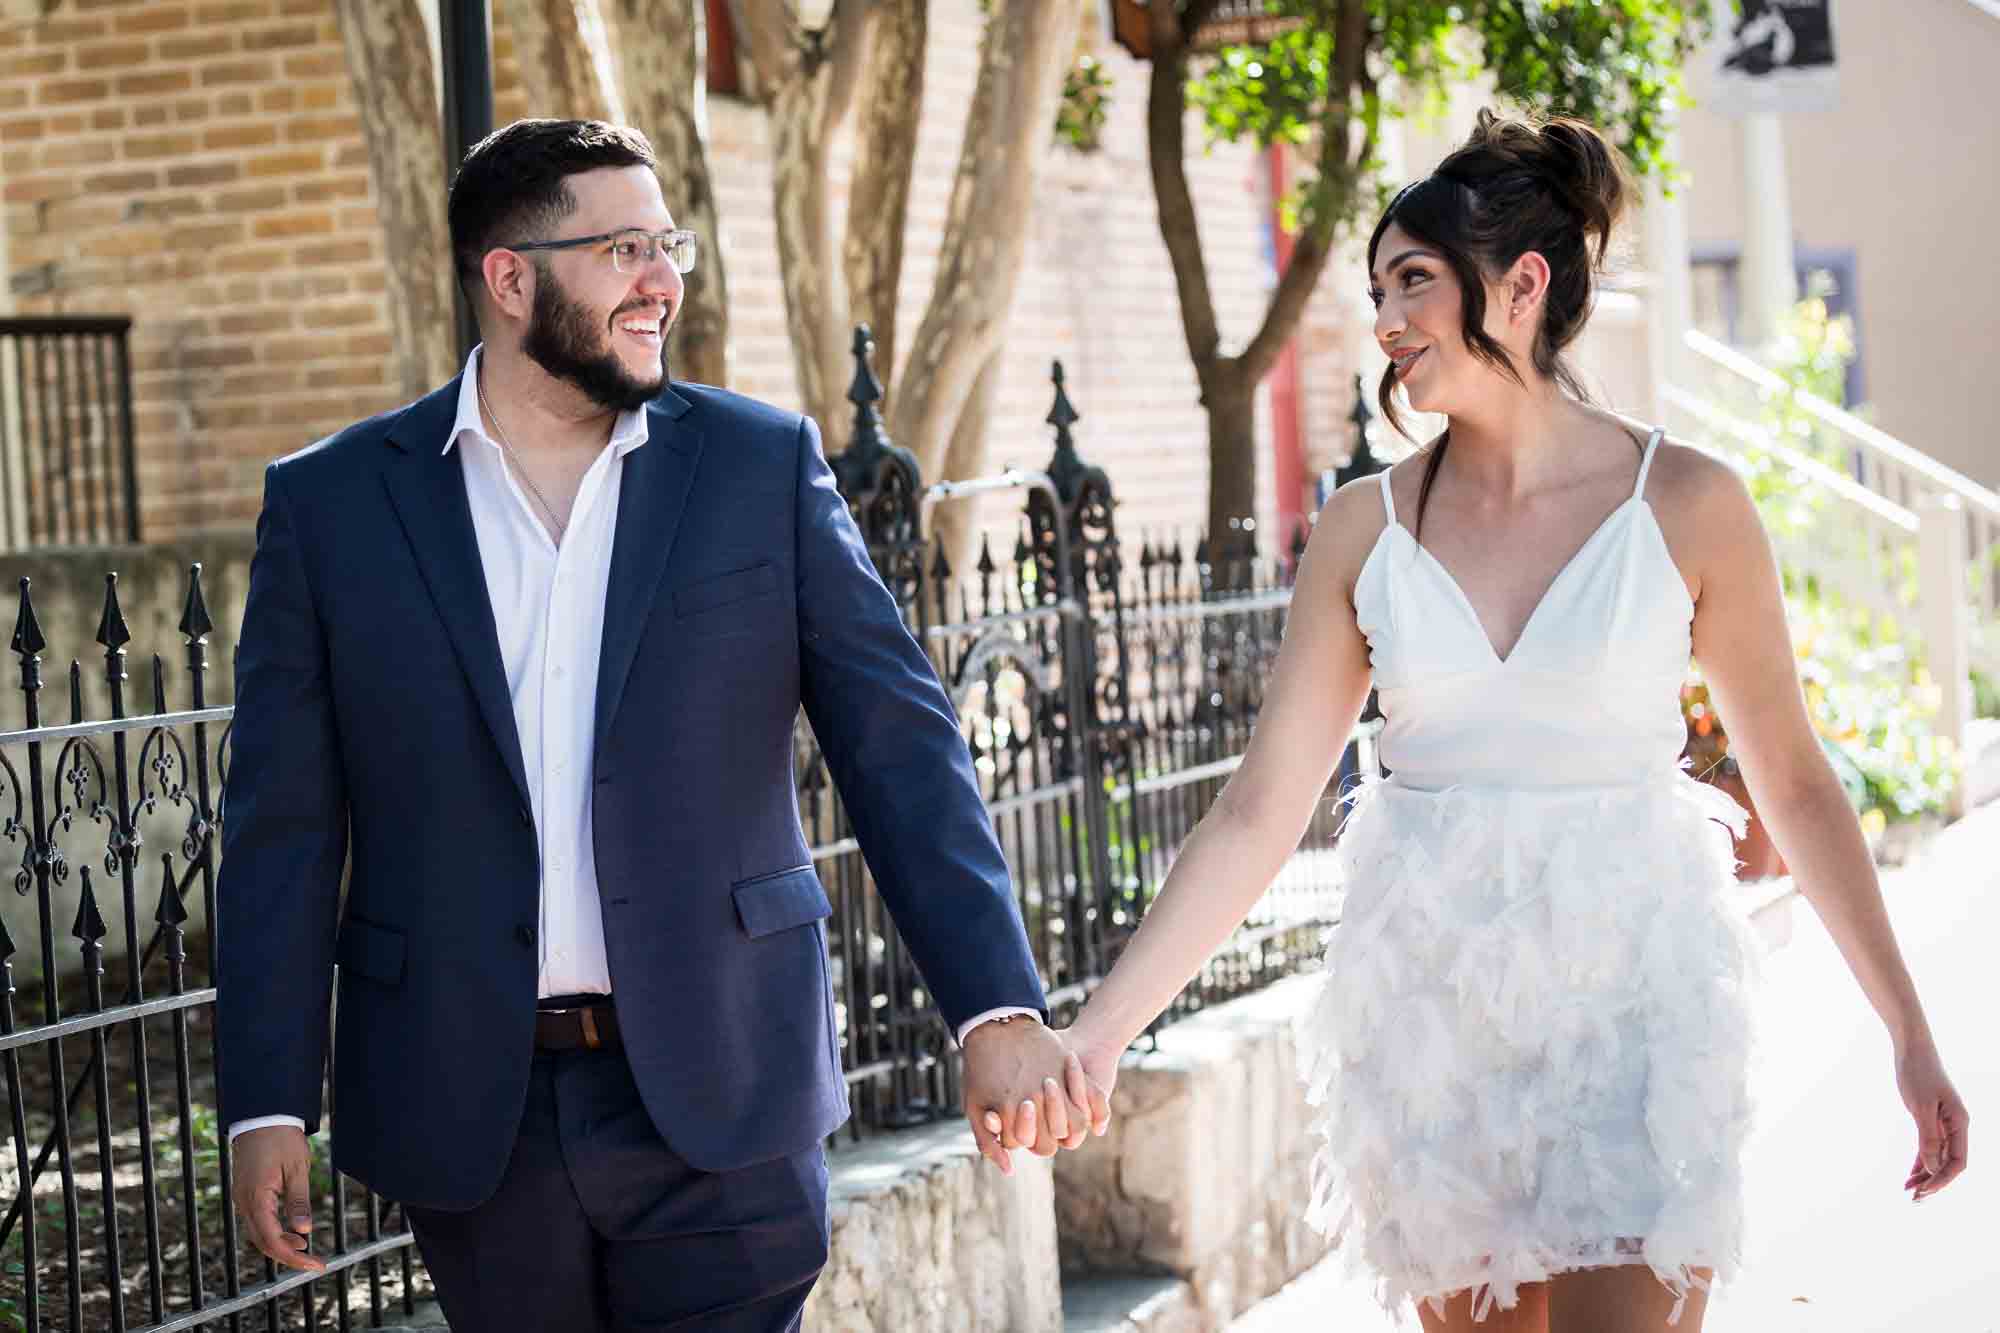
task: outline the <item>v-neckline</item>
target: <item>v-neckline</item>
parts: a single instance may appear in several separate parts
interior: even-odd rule
[[[1413,532],[1396,520],[1390,520],[1389,527],[1398,530],[1443,578],[1468,618],[1478,638],[1497,667],[1506,668],[1516,659],[1556,589],[1612,525],[1632,507],[1649,505],[1643,496],[1635,494],[1619,504],[1598,524],[1557,571],[1545,587],[1504,657],[1495,647],[1485,624],[1459,581],[1446,565],[1418,540]]]

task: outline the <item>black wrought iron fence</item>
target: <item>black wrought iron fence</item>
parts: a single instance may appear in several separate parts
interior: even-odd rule
[[[399,1207],[330,1171],[330,1131],[315,1138],[314,1214],[331,1221],[326,1276],[280,1275],[237,1234],[226,1144],[214,1111],[213,908],[231,709],[206,707],[210,621],[198,566],[191,572],[176,669],[152,657],[145,710],[128,699],[127,631],[112,575],[97,636],[103,666],[70,665],[64,723],[45,719],[42,636],[24,579],[12,647],[19,663],[23,729],[0,733],[0,836],[14,846],[13,911],[0,915],[0,1046],[11,1148],[0,1168],[0,1330],[134,1330],[351,1327],[409,1310],[423,1280]],[[1077,419],[1056,371],[1055,451],[1047,470],[924,488],[910,456],[883,438],[865,334],[858,336],[854,444],[835,466],[880,569],[954,699],[1054,1008],[1070,1011],[1105,973],[1159,885],[1171,856],[1241,759],[1285,618],[1296,555],[1261,557],[1245,532],[1230,553],[1148,542],[1129,563],[1121,555],[1109,478],[1078,459],[1070,428]],[[801,819],[835,908],[828,937],[855,1136],[955,1115],[958,1073],[951,1041],[881,904],[811,731],[801,722],[795,741]],[[1257,915],[1178,1001],[1170,1017],[1258,987],[1309,959],[1335,908],[1324,855],[1335,833],[1328,805]],[[932,508],[998,492],[1020,499],[1019,539],[998,557],[985,545],[962,573],[926,535]]]
[[[128,338],[132,320],[123,316],[54,316],[0,319],[0,550],[20,550],[38,546],[137,542],[141,539]]]

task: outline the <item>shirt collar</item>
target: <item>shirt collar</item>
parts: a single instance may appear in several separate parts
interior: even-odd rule
[[[477,384],[483,344],[474,347],[467,360],[461,380],[455,419],[441,452],[448,454],[462,437],[468,435],[497,449],[499,444],[485,431],[479,403]],[[621,411],[616,419],[608,442],[616,456],[621,457],[648,442],[649,430],[645,408]]]

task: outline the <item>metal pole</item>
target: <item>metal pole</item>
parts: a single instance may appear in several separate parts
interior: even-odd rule
[[[467,150],[485,138],[493,130],[493,98],[490,9],[487,0],[440,0],[438,10],[443,82],[443,133],[447,182],[452,179]],[[454,282],[454,299],[460,358],[467,356],[478,339],[476,322],[460,287]]]

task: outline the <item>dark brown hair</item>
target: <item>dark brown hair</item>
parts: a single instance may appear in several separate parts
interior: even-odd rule
[[[1392,200],[1370,237],[1366,258],[1372,274],[1382,236],[1392,223],[1441,254],[1456,277],[1463,295],[1462,336],[1470,352],[1525,386],[1526,381],[1507,349],[1485,332],[1486,280],[1504,274],[1525,252],[1539,252],[1549,265],[1550,279],[1531,355],[1533,371],[1581,401],[1590,397],[1563,354],[1586,324],[1613,227],[1634,191],[1621,156],[1590,124],[1566,117],[1537,121],[1504,118],[1482,108],[1471,136],[1427,177],[1404,188]],[[1450,439],[1448,429],[1431,450],[1421,486],[1417,514],[1418,536],[1427,499]],[[1377,397],[1386,419],[1400,432],[1404,428],[1392,395],[1396,382],[1392,365],[1381,378]]]
[[[593,169],[657,165],[649,140],[637,130],[594,120],[521,119],[491,133],[467,152],[451,185],[448,218],[456,273],[471,299],[479,290],[482,260],[491,248],[542,238],[578,207],[566,178]]]

